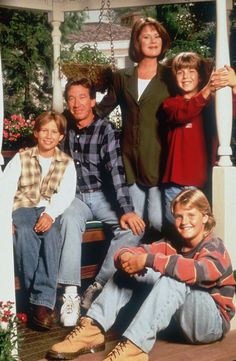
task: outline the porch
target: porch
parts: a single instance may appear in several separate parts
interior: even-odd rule
[[[189,345],[180,340],[175,337],[164,337],[157,342],[150,354],[150,361],[232,361],[236,361],[236,330],[231,330],[226,336],[224,340],[208,345]],[[59,326],[55,326],[51,331],[44,333],[35,331],[25,328],[24,331],[24,341],[20,350],[20,357],[21,361],[47,361],[46,354],[51,345],[63,339],[67,335],[71,328],[62,328]],[[107,353],[111,351],[117,342],[117,339],[111,331],[107,336],[106,350],[95,354],[89,354],[81,356],[72,361],[102,361]]]
[[[235,226],[236,196],[235,191],[236,171],[228,161],[230,157],[231,151],[229,146],[231,130],[231,118],[230,114],[231,104],[231,94],[228,92],[220,92],[218,99],[218,125],[222,147],[220,149],[220,153],[222,161],[221,166],[214,169],[213,194],[213,206],[217,221],[217,233],[224,239],[232,257],[232,261],[235,269],[236,260],[235,245],[234,241],[235,233]],[[165,361],[188,361],[201,359],[201,361],[236,361],[236,332],[234,329],[222,342],[218,342],[210,345],[192,346],[179,342],[162,340],[156,344],[150,355],[150,361],[158,360]],[[45,356],[47,349],[54,343],[60,340],[68,333],[68,329],[63,329],[56,325],[49,333],[41,333],[25,328],[25,339],[22,345],[20,352],[21,361],[46,361]],[[11,244],[11,237],[6,228],[10,229],[11,220],[7,218],[6,209],[2,209],[2,221],[4,225],[1,236],[2,236],[1,268],[5,274],[5,283],[2,288],[1,292],[1,299],[14,299],[14,287],[12,253],[12,249],[7,245]],[[227,41],[222,40],[226,35],[226,31],[222,31],[218,38],[218,47],[222,54],[217,54],[218,64],[222,65],[229,62],[228,60]],[[85,355],[75,360],[86,361],[92,360],[96,361],[103,360],[104,356],[112,349],[115,343],[114,335],[110,334],[108,340],[106,350],[95,355]],[[55,86],[54,99],[57,99],[62,105],[61,98],[61,94],[57,95]],[[58,48],[56,41],[57,34],[54,36],[56,51]],[[222,43],[227,50],[222,52]],[[218,11],[219,14],[224,14],[224,11]],[[59,25],[55,19],[55,27]],[[218,2],[219,6],[225,2]],[[226,28],[223,21],[223,29],[227,29]],[[222,24],[219,20],[219,29]],[[55,85],[57,78],[59,77],[55,76]],[[224,122],[219,121],[224,118]]]

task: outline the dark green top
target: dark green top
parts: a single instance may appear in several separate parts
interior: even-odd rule
[[[135,183],[149,187],[157,185],[159,180],[159,168],[161,147],[158,132],[159,123],[157,117],[157,112],[163,100],[169,95],[167,87],[158,74],[152,79],[138,101],[137,67],[119,70],[113,74],[113,83],[109,89],[107,94],[97,106],[96,110],[100,117],[107,115],[118,105],[120,105],[122,116],[122,132],[121,136],[122,152],[128,183],[131,184]]]

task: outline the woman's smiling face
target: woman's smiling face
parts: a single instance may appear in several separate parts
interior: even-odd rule
[[[139,36],[139,41],[141,50],[145,58],[146,57],[155,58],[159,56],[162,50],[162,39],[160,35],[156,29],[155,26],[150,25],[146,25],[142,30]]]

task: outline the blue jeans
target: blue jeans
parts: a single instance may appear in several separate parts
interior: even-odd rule
[[[175,318],[189,342],[194,343],[209,343],[220,339],[223,335],[221,315],[214,301],[208,292],[199,290],[192,289],[184,283],[166,276],[160,276],[160,273],[149,269],[145,276],[136,276],[132,286],[132,282],[127,281],[127,287],[124,286],[125,280],[122,287],[119,283],[119,274],[117,273],[108,281],[100,295],[95,299],[87,313],[87,316],[97,321],[103,328],[105,332],[112,326],[116,319],[119,310],[129,302],[133,294],[133,289],[137,286],[140,290],[150,284],[150,290],[133,319],[125,331],[123,335],[146,353],[150,352],[156,340],[156,334],[162,330],[166,329],[170,323],[171,319]]]
[[[139,216],[145,220],[148,220],[150,226],[159,231],[161,231],[162,223],[162,209],[161,192],[158,187],[150,187],[150,188],[138,185],[135,183],[129,187],[129,192],[132,199],[134,205],[135,211]]]
[[[62,284],[81,286],[81,249],[82,237],[86,227],[86,221],[98,220],[111,226],[114,236],[111,241],[104,261],[99,272],[96,277],[96,281],[102,284],[105,284],[115,271],[114,262],[114,255],[117,250],[124,245],[131,246],[136,246],[143,236],[134,236],[130,229],[124,230],[120,228],[117,214],[111,204],[106,198],[102,191],[97,191],[90,193],[83,193],[76,197],[70,206],[64,213],[61,218],[61,231],[63,242],[62,252],[60,261],[58,282]]]
[[[31,304],[45,306],[53,310],[54,308],[56,300],[57,282],[57,278],[61,248],[60,223],[58,217],[48,231],[40,235],[34,231],[34,227],[38,219],[44,208],[40,207],[41,208],[19,208],[13,212],[12,216],[15,227],[14,239],[15,247],[16,262],[19,269],[22,272],[24,284],[26,289],[29,293],[29,300]]]

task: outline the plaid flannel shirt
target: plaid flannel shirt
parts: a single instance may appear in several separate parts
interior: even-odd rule
[[[133,211],[134,209],[126,180],[125,171],[121,154],[120,143],[120,136],[119,132],[112,123],[107,120],[96,119],[92,124],[85,128],[81,129],[77,128],[68,130],[69,152],[74,160],[77,173],[77,193],[88,192],[92,190],[102,190],[107,188],[107,175],[110,175],[115,195],[121,210],[125,213]]]

